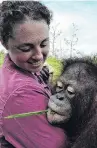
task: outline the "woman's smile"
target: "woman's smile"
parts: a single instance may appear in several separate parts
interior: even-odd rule
[[[28,63],[32,65],[34,67],[39,67],[44,63],[42,61],[34,62],[36,61],[28,61]]]

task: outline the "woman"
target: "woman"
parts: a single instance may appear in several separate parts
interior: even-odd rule
[[[23,118],[5,119],[3,117],[13,114],[36,111],[45,110],[47,107],[48,100],[50,95],[50,90],[44,82],[40,74],[40,72],[47,57],[49,50],[49,27],[51,19],[51,14],[49,10],[45,6],[39,2],[35,1],[3,1],[0,8],[1,10],[0,25],[1,41],[4,47],[7,49],[8,53],[3,64],[2,68],[0,72],[0,117],[1,115],[0,124],[0,136],[3,137],[1,141],[2,148],[9,147],[9,148],[13,147],[20,148],[64,148],[66,145],[66,137],[63,130],[61,128],[55,127],[49,124],[46,118],[46,115],[32,116]]]

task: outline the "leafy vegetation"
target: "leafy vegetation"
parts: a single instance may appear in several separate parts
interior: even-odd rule
[[[47,62],[50,66],[52,66],[54,73],[53,77],[53,81],[55,81],[61,73],[62,69],[62,61],[57,59],[58,58],[52,57],[48,57]]]
[[[2,50],[0,53],[0,66],[1,66],[4,60],[4,52]]]

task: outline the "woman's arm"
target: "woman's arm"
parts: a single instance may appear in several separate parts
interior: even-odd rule
[[[7,141],[17,148],[59,148],[61,145],[61,147],[65,144],[63,143],[65,140],[65,135],[62,129],[57,128],[50,125],[46,119],[46,115],[44,113],[43,115],[29,116],[30,117],[11,119],[4,119],[3,122],[3,127],[4,135]],[[47,106],[48,98],[38,89],[40,88],[31,88],[33,87],[29,85],[25,85],[27,86],[24,86],[15,91],[9,98],[5,106],[3,114],[3,117],[13,114],[23,113],[28,112],[36,111],[45,110]]]

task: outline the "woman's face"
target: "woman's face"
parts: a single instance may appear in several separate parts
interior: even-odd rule
[[[11,60],[19,67],[25,70],[32,72],[39,72],[41,69],[45,61],[49,51],[49,30],[48,26],[45,21],[33,21],[28,20],[28,21],[23,22],[25,23],[15,25],[15,26],[13,30],[13,38],[9,38],[7,45],[7,47]]]

